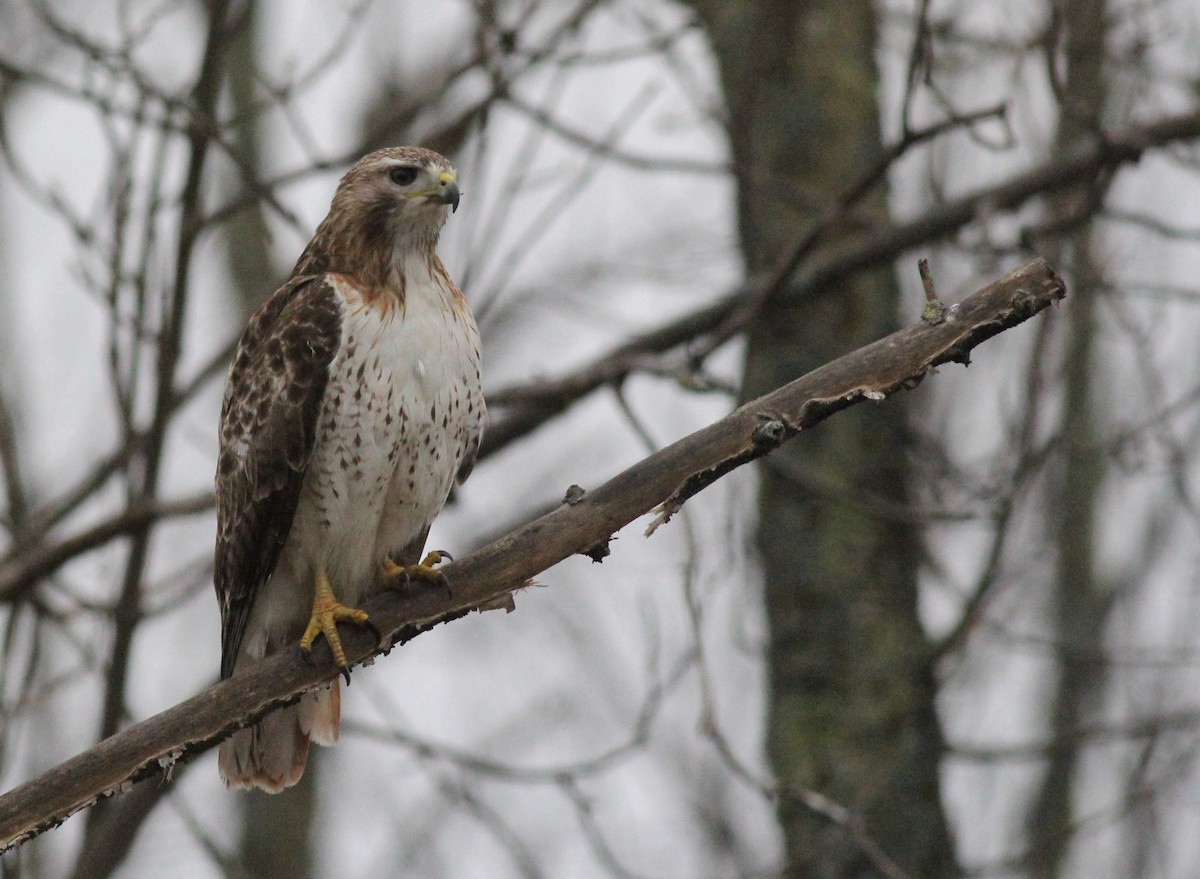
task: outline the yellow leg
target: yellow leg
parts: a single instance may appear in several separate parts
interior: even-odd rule
[[[316,636],[320,634],[326,638],[337,665],[343,669],[347,666],[345,654],[336,626],[337,622],[349,622],[359,625],[371,626],[364,611],[344,606],[338,602],[333,592],[323,565],[318,565],[314,575],[315,585],[315,592],[310,620],[300,642],[301,649],[306,653],[310,653]]]
[[[434,567],[443,561],[451,558],[447,552],[433,550],[428,553],[420,563],[405,566],[397,564],[389,558],[385,558],[381,566],[379,574],[384,585],[394,588],[405,585],[412,580],[419,580],[439,585],[449,591],[449,583],[445,575]]]

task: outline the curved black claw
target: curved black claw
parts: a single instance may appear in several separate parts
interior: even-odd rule
[[[426,555],[421,564],[430,568],[444,561],[454,562],[454,557],[446,550],[432,550]],[[447,600],[454,598],[448,578],[440,571],[433,571],[433,576],[426,579],[445,590]]]
[[[363,626],[371,632],[375,639],[375,647],[378,648],[383,642],[384,638],[379,628],[369,619],[363,623]]]
[[[312,647],[306,648],[302,645],[298,645],[299,651],[304,662],[310,666],[314,665]],[[377,626],[369,621],[362,623],[367,628],[375,635],[377,648],[382,642],[382,636]],[[349,666],[342,666],[339,670],[340,674],[345,680],[347,687],[350,683],[350,670]]]

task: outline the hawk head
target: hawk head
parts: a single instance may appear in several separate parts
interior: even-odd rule
[[[418,147],[392,147],[373,152],[360,159],[348,170],[339,183],[328,214],[298,264],[296,272],[306,274],[321,271],[370,274],[407,253],[433,254],[438,235],[451,210],[456,210],[461,196],[455,173],[448,160],[436,152]]]
[[[393,147],[368,154],[353,165],[340,182],[331,207],[331,214],[362,215],[367,221],[384,224],[397,233],[407,230],[440,229],[448,215],[447,206],[457,210],[460,195],[455,172],[447,159],[432,150],[416,147]]]

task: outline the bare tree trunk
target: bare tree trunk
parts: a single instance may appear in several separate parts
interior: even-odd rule
[[[261,200],[251,198],[239,212],[229,218],[222,228],[226,262],[234,285],[233,290],[246,317],[284,280],[272,263],[265,205]],[[248,4],[245,18],[229,43],[230,58],[227,79],[233,115],[240,123],[231,127],[238,159],[244,168],[253,170],[256,178],[261,179],[263,170],[260,114],[253,108],[263,97],[256,88],[258,73],[256,40],[260,30],[261,4]],[[230,180],[237,181],[243,190],[247,189],[241,175],[229,175]],[[249,193],[226,193],[231,202],[237,196]]]
[[[1093,230],[1088,222],[1054,248],[1077,290],[1064,325],[1064,398],[1059,430],[1062,454],[1046,508],[1052,522],[1047,531],[1055,535],[1057,558],[1049,616],[1050,636],[1056,645],[1057,679],[1048,702],[1052,740],[1062,743],[1051,750],[1045,776],[1028,813],[1029,875],[1035,879],[1050,879],[1064,871],[1077,816],[1071,800],[1081,756],[1079,740],[1070,734],[1089,718],[1101,697],[1106,675],[1101,659],[1110,595],[1094,564],[1095,521],[1105,474],[1104,454],[1097,446],[1095,385],[1096,306],[1102,280],[1093,254]],[[1061,115],[1056,147],[1063,152],[1097,132],[1108,96],[1105,66],[1105,0],[1053,0],[1049,51],[1058,57],[1059,37],[1065,76],[1060,84]],[[1051,200],[1054,223],[1092,212],[1097,192],[1075,188]],[[1102,195],[1103,184],[1093,184]]]
[[[830,423],[761,467],[758,537],[769,620],[769,758],[780,785],[803,785],[850,807],[865,819],[867,832],[904,870],[931,879],[955,872],[954,848],[940,800],[938,768],[944,747],[934,705],[936,693],[925,636],[915,609],[920,540],[911,526],[881,518],[863,500],[878,497],[898,505],[906,502],[906,436],[903,406],[887,404]],[[717,55],[724,87],[733,157],[738,176],[738,209],[742,247],[749,272],[768,269],[825,206],[878,159],[881,149],[876,90],[874,6],[866,0],[772,1],[751,4],[698,3]],[[796,306],[769,308],[750,332],[742,395],[746,398],[896,326],[896,287],[890,269],[856,274]],[[870,872],[863,854],[843,830],[804,810],[792,808],[784,798],[780,810],[791,876],[854,877]],[[836,494],[817,494],[794,478],[797,473],[840,486]],[[862,207],[884,219],[885,194],[877,191]]]
[[[318,793],[320,748],[310,750],[308,772],[300,784],[281,795],[272,797],[257,791],[235,795],[241,809],[240,865],[252,879],[309,879],[313,874],[313,825]],[[264,206],[260,200],[251,200],[245,209],[232,218],[223,233],[235,304],[247,315],[283,280],[272,264]],[[245,167],[262,172],[262,146],[259,117],[252,109],[260,95],[256,89],[257,65],[256,41],[262,12],[260,4],[249,4],[246,21],[231,42],[228,82],[235,117],[244,121],[234,129],[239,159]]]
[[[307,773],[308,779],[280,796],[271,796],[257,791],[239,794],[242,804],[242,833],[240,845],[240,861],[248,877],[258,879],[307,879],[313,875],[313,828],[319,776],[312,774],[311,767]]]

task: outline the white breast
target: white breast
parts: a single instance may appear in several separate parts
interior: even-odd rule
[[[275,575],[310,581],[312,568],[318,559],[325,561],[335,593],[343,603],[355,604],[366,594],[385,555],[397,552],[423,531],[443,507],[463,458],[477,446],[484,418],[478,331],[458,292],[447,288],[430,272],[427,277],[409,275],[404,305],[367,304],[357,289],[339,276],[331,276],[346,304],[339,352],[333,361],[314,448],[300,503]],[[307,619],[307,606],[298,615]]]

